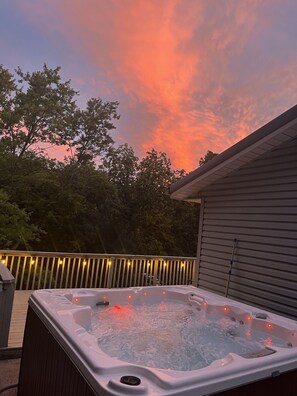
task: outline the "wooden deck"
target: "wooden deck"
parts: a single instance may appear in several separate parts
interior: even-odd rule
[[[27,312],[28,306],[28,302],[29,298],[33,291],[20,291],[16,290],[14,296],[13,308],[12,315],[8,343],[8,348],[15,348],[22,347],[23,341],[24,331]]]

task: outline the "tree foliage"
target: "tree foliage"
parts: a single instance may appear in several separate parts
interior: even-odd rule
[[[199,206],[191,203],[170,200],[169,186],[184,175],[184,171],[174,170],[166,154],[152,149],[140,161],[127,143],[115,148],[111,133],[114,128],[114,121],[119,118],[117,112],[118,102],[105,102],[99,98],[88,99],[85,110],[78,108],[76,101],[77,92],[71,87],[70,81],[62,81],[59,68],[51,69],[44,65],[41,71],[26,73],[17,68],[15,76],[0,65],[0,244],[6,248],[18,248],[51,251],[124,253],[154,255],[171,255],[194,256],[196,252]],[[68,157],[63,163],[45,156],[42,150],[49,144],[66,146]],[[212,152],[208,152],[203,160],[209,159]]]
[[[77,109],[73,115],[73,122],[71,131],[67,134],[66,141],[70,149],[74,148],[75,154],[74,156],[79,163],[86,163],[93,160],[108,150],[114,142],[109,133],[109,131],[115,128],[112,121],[119,118],[117,111],[118,102],[104,102],[99,98],[91,98],[88,102],[85,110]]]
[[[77,107],[76,100],[77,93],[71,86],[70,81],[62,81],[60,74],[60,67],[51,69],[44,65],[42,70],[30,73],[23,72],[19,67],[16,71],[17,81],[13,75],[1,65],[0,70],[0,110],[0,134],[2,147],[5,147],[6,151],[18,157],[22,157],[29,151],[43,151],[46,145],[67,145],[72,154],[73,159],[82,162],[92,160],[106,150],[114,142],[108,132],[114,128],[112,121],[119,118],[117,111],[118,102],[104,102],[99,98],[91,98],[87,103],[85,111]]]
[[[15,203],[10,202],[7,194],[2,190],[0,190],[0,242],[1,248],[8,249],[8,248],[15,249],[20,248],[26,249],[30,248],[30,242],[38,239],[39,234],[40,236],[40,230],[37,226],[30,223],[30,217],[28,213],[24,210],[19,208]]]
[[[136,173],[138,168],[138,159],[136,156],[132,147],[128,146],[128,144],[123,144],[117,148],[111,147],[106,154],[101,167],[102,170],[106,171],[111,181],[123,188],[131,186],[135,180]]]
[[[2,102],[1,121],[2,125],[1,132],[1,138],[9,152],[16,156],[20,157],[24,155],[28,150],[39,147],[41,143],[46,143],[59,145],[63,143],[63,135],[68,126],[68,121],[72,114],[75,108],[75,103],[74,98],[75,92],[70,86],[70,81],[62,83],[59,72],[61,68],[50,69],[44,64],[43,70],[31,73],[25,73],[19,68],[15,71],[18,79],[16,82],[12,74],[10,74],[2,68],[2,73],[14,84],[10,84],[10,89],[6,94],[6,101]]]
[[[176,222],[183,222],[183,218],[177,218],[177,213],[182,205],[186,212],[190,212],[193,217],[192,223],[197,223],[198,219],[197,210],[197,206],[187,205],[189,204],[175,202],[170,199],[169,190],[169,186],[180,177],[180,172],[173,170],[169,159],[165,153],[159,153],[153,149],[141,160],[135,168],[134,176],[129,178],[129,186],[127,182],[119,187],[120,195],[123,199],[122,204],[121,218],[117,229],[118,240],[119,244],[117,249],[126,252],[130,252],[136,254],[151,254],[172,255],[176,254],[189,255],[195,254],[195,249],[198,227],[194,225],[187,237],[194,242],[191,244],[186,244],[187,250],[183,248],[180,240],[181,234],[176,232]],[[133,152],[130,152],[131,155],[129,164],[133,163]]]
[[[204,157],[201,157],[199,161],[199,165],[201,166],[212,159],[219,154],[213,152],[209,150],[208,150],[206,154],[205,153]]]

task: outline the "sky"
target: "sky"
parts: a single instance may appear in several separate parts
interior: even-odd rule
[[[112,135],[117,145],[128,143],[140,158],[153,148],[168,155],[174,168],[190,171],[198,167],[199,160],[209,150],[220,153],[297,103],[297,0],[0,0],[0,64],[12,71],[19,66],[25,71],[40,70],[45,62],[50,67],[61,66],[63,79],[71,79],[72,86],[80,92],[79,104],[82,108],[90,97],[99,97],[107,101],[118,101],[120,118]]]

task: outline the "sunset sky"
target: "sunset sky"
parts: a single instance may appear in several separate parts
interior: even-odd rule
[[[297,0],[0,0],[0,63],[11,70],[19,66],[25,71],[40,70],[44,62],[50,67],[62,66],[63,79],[71,79],[73,87],[81,92],[79,104],[82,108],[89,97],[99,97],[105,100],[120,101],[119,111],[121,117],[112,135],[117,144],[129,143],[141,159],[150,148],[167,153],[175,169],[185,168],[189,172],[198,166],[199,159],[209,150],[221,152],[261,126],[297,103]]]

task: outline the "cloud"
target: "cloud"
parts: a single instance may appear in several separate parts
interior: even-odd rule
[[[89,91],[101,96],[100,89],[114,100],[120,100],[123,116],[118,128],[118,141],[127,141],[142,155],[153,147],[168,154],[176,168],[184,168],[189,171],[196,167],[200,158],[209,150],[221,152],[293,104],[297,99],[296,74],[297,64],[294,21],[297,13],[293,3],[288,0],[252,0],[245,2],[234,0],[208,1],[186,0],[90,0],[46,0],[41,3],[35,0],[20,3],[26,17],[39,26],[42,31],[58,33],[83,57],[92,65],[94,72],[92,78],[81,71],[81,85],[89,85]],[[288,18],[292,30],[284,23]],[[278,49],[283,53],[281,59],[277,55]],[[275,40],[268,46],[270,36]]]

